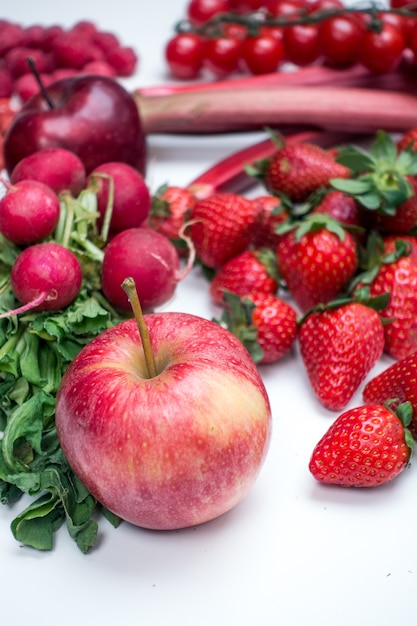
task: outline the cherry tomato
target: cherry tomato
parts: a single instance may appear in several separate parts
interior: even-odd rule
[[[405,49],[406,43],[404,34],[397,28],[391,24],[384,23],[380,32],[374,31],[369,29],[363,35],[360,48],[359,59],[362,64],[371,71],[375,73],[385,73],[393,70],[397,67],[401,60]]]
[[[222,36],[207,40],[205,47],[203,65],[219,78],[224,77],[235,72],[239,69],[239,63],[241,56],[242,40],[237,38],[231,38]]]
[[[325,59],[329,64],[337,66],[350,66],[358,60],[360,43],[364,30],[361,21],[350,15],[346,14],[326,19],[318,26],[320,49]]]
[[[320,55],[320,51],[317,26],[313,24],[298,24],[290,26],[285,26],[283,40],[287,60],[298,66],[310,65],[318,59]]]
[[[222,26],[222,33],[226,36],[230,38],[236,38],[242,40],[247,37],[247,27],[243,24],[236,23],[232,22],[225,22]]]
[[[346,6],[339,0],[314,0],[308,4],[308,13],[314,13],[320,11],[332,9],[342,9]]]
[[[246,69],[253,74],[262,74],[276,72],[278,65],[285,59],[285,53],[282,41],[270,35],[251,36],[244,40],[242,47],[242,59]]]
[[[191,0],[188,5],[187,10],[187,17],[194,25],[198,26],[203,24],[218,14],[230,11],[230,5],[228,0]]]
[[[248,12],[252,12],[257,10],[263,6],[263,0],[229,0],[231,10],[242,13]]]
[[[175,78],[182,79],[190,79],[198,77],[203,64],[204,41],[201,37],[193,33],[180,33],[172,38],[166,45],[165,54],[166,60],[171,73]]]
[[[302,0],[266,0],[266,2],[264,3],[266,11],[275,17],[295,16],[299,15],[302,10],[306,7],[306,3]]]

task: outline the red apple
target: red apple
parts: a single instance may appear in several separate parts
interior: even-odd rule
[[[125,162],[144,174],[146,165],[146,140],[136,104],[131,95],[113,78],[95,75],[81,75],[58,80],[45,88],[49,103],[41,91],[28,100],[16,115],[6,134],[4,144],[4,156],[7,171],[10,175],[17,163],[29,155],[42,149],[55,147],[64,148],[75,153],[84,164],[87,174],[100,164],[111,161]]]
[[[147,373],[143,347],[135,319],[129,319],[106,331],[85,346],[66,371],[57,396],[56,425],[62,449],[74,471],[95,497],[109,509],[130,523],[150,529],[177,529],[206,522],[223,514],[241,501],[257,478],[268,448],[271,426],[270,405],[263,382],[249,354],[237,338],[217,323],[186,313],[165,312],[145,315],[157,373],[150,378]]]

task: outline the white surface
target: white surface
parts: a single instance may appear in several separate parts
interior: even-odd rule
[[[47,554],[20,547],[9,532],[9,523],[22,506],[0,507],[1,623],[19,626],[28,623],[46,626],[82,624],[160,626],[278,626],[339,626],[414,623],[417,555],[413,526],[416,513],[417,470],[413,467],[392,483],[374,490],[346,490],[318,485],[308,472],[308,461],[314,446],[336,415],[323,409],[311,394],[297,351],[277,364],[261,369],[270,397],[274,422],[273,436],[269,454],[257,483],[241,505],[218,520],[199,527],[177,532],[150,532],[124,524],[116,530],[103,520],[99,545],[89,556],[82,555],[63,529],[57,534],[55,550]],[[71,24],[80,19],[93,19],[102,28],[118,32],[125,44],[134,45],[142,57],[136,78],[129,81],[132,87],[167,81],[162,51],[176,21],[184,14],[185,0],[169,0],[102,2],[91,0],[74,0],[66,3],[20,0],[2,5],[2,16],[24,23]],[[152,160],[148,176],[153,191],[160,183],[186,184],[207,167],[229,153],[258,139],[256,135],[176,139],[165,137],[149,139]],[[176,298],[164,309],[188,311],[210,318],[219,312],[211,307],[205,280],[196,271],[179,286]],[[349,405],[360,404],[360,390]],[[385,358],[373,373],[389,363]]]

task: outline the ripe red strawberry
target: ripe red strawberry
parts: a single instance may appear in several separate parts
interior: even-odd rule
[[[248,297],[241,297],[231,292],[224,292],[224,311],[220,322],[237,336],[250,353],[256,364],[269,364],[277,361],[287,354],[295,342],[297,334],[297,315],[295,309],[287,302],[272,294],[255,293]]]
[[[249,296],[255,292],[267,294],[275,294],[278,288],[278,277],[276,265],[276,258],[274,253],[268,249],[258,250],[247,250],[230,260],[221,267],[210,283],[210,294],[215,304],[222,305],[224,291],[230,291],[241,296]]]
[[[186,247],[181,239],[181,230],[196,200],[191,191],[186,188],[175,186],[162,185],[153,197],[148,221],[148,225],[153,229],[168,237],[175,245],[181,249]]]
[[[338,297],[356,272],[358,266],[357,245],[353,236],[339,224],[327,215],[308,215],[302,222],[300,226],[286,233],[279,242],[277,249],[277,262],[280,275],[285,282],[295,301],[303,313],[320,303],[326,303]]]
[[[313,312],[302,321],[298,335],[301,356],[313,391],[323,406],[331,410],[340,410],[346,406],[364,379],[382,355],[384,344],[384,331],[380,317],[376,311],[369,306],[362,303],[353,301],[338,307]]]
[[[238,194],[225,192],[215,194],[205,199],[197,200],[190,214],[190,235],[195,248],[196,254],[201,263],[209,268],[218,269],[228,261],[242,252],[248,247],[251,237],[253,226],[257,216],[257,208],[252,201]]]
[[[404,242],[407,247],[407,251],[409,252],[409,256],[417,259],[417,237],[412,235],[384,235],[382,239],[385,254],[390,254],[395,253],[398,240]]]
[[[382,261],[366,276],[363,281],[359,281],[359,287],[368,284],[372,298],[388,293],[389,299],[386,307],[380,311],[380,315],[387,320],[384,326],[385,341],[384,346],[385,352],[395,359],[402,359],[417,349],[417,260],[411,256],[391,255],[383,257]]]
[[[406,426],[411,418],[411,410],[409,406],[398,416],[382,404],[371,404],[347,410],[336,419],[314,448],[309,464],[310,473],[320,482],[348,487],[374,487],[384,484],[398,476],[410,462],[413,444],[412,438]]]
[[[351,175],[349,168],[338,163],[331,154],[316,145],[305,143],[285,145],[274,154],[270,159],[265,172],[265,185],[270,192],[283,194],[295,202],[305,201],[313,192],[320,188],[329,186],[329,181],[333,178],[347,178]]]
[[[398,206],[397,206],[394,214],[390,214],[380,211],[370,211],[368,218],[368,227],[376,229],[383,233],[398,234],[408,234],[417,224],[417,179],[414,177],[404,177],[410,184],[412,189],[413,195]]]
[[[359,228],[364,228],[362,212],[358,204],[354,198],[340,191],[335,190],[327,192],[321,201],[313,208],[312,213],[325,213],[344,226]]]
[[[406,149],[406,148],[417,149],[417,128],[412,128],[405,132],[397,141],[397,148],[399,152]]]
[[[417,435],[417,351],[408,356],[395,362],[366,383],[363,392],[363,399],[365,403],[370,404],[378,403],[383,404],[390,402],[390,408],[395,409],[402,403],[407,401],[411,403],[413,410],[413,417],[410,428],[416,438]]]
[[[254,248],[262,248],[267,247],[275,251],[278,243],[281,237],[276,231],[277,227],[286,222],[289,216],[288,213],[280,199],[273,195],[266,194],[254,198],[253,201],[258,209],[258,213],[253,232],[251,243]]]

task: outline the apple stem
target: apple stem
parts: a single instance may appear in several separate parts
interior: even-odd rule
[[[50,109],[54,109],[55,107],[54,103],[51,100],[39,73],[33,58],[29,56],[26,60],[29,67],[40,89],[42,96],[48,105]]]
[[[157,376],[157,371],[149,335],[149,330],[145,322],[144,316],[136,288],[135,282],[132,277],[128,277],[123,282],[121,286],[126,292],[131,305],[136,320],[140,335],[144,352],[146,365],[148,373],[148,379]]]

